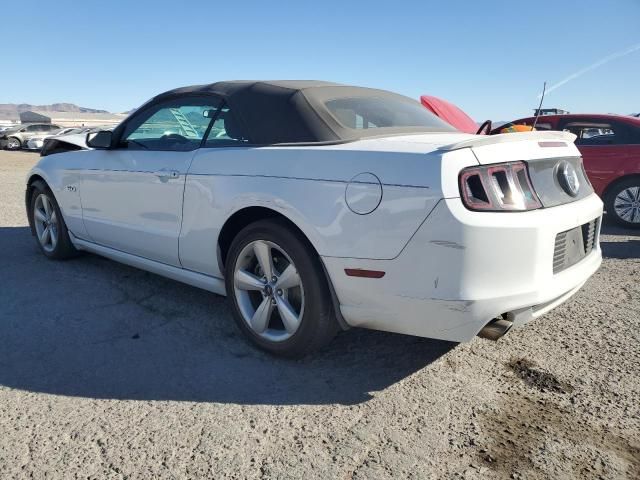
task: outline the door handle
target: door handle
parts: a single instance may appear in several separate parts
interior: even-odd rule
[[[166,180],[179,178],[180,173],[176,170],[162,169],[155,172],[155,175],[161,179],[162,181],[166,181]]]

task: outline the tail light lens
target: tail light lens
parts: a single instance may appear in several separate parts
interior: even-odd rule
[[[534,190],[529,177],[527,165],[524,161],[465,168],[459,176],[461,196],[465,205],[469,210],[486,211],[526,211],[541,208],[541,204]]]

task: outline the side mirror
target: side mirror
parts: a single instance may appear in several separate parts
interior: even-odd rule
[[[111,148],[112,142],[112,132],[107,130],[100,130],[100,131],[88,133],[86,137],[86,143],[88,147],[96,149],[107,149]]]

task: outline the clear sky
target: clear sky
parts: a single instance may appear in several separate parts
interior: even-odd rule
[[[73,1],[62,0],[3,2],[3,12],[12,14],[1,21],[0,103],[43,103],[66,102],[118,112],[131,109],[159,92],[179,86],[233,79],[318,79],[388,89],[416,98],[421,94],[436,95],[456,103],[476,120],[507,120],[532,113],[544,80],[556,84],[609,56],[640,45],[640,0],[431,1],[427,0],[309,1],[149,1],[145,0]],[[640,111],[640,48],[568,81],[551,92],[544,103],[576,112],[604,112],[627,113]]]

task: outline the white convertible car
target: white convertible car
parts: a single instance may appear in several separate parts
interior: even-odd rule
[[[602,205],[586,177],[573,135],[563,132],[535,132],[480,136],[459,133],[411,99],[385,91],[311,81],[233,81],[171,90],[150,100],[114,130],[89,133],[87,143],[92,150],[49,150],[27,177],[26,204],[31,228],[43,253],[49,258],[64,259],[82,249],[229,297],[234,317],[243,333],[259,347],[276,354],[300,356],[327,343],[341,328],[362,327],[455,341],[467,341],[478,335],[494,339],[559,305],[578,290],[600,265],[599,233]]]

